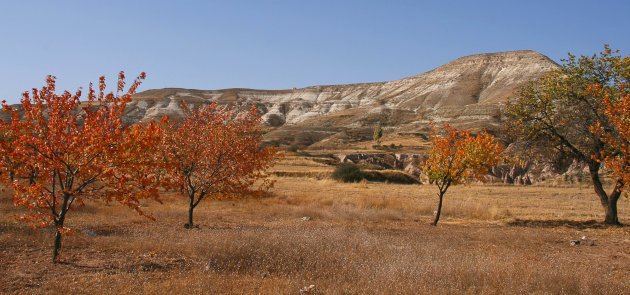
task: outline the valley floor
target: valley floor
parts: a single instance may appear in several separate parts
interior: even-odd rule
[[[276,183],[271,196],[261,199],[237,200],[203,203],[195,211],[195,220],[201,228],[187,230],[182,226],[186,221],[186,201],[171,194],[163,196],[164,204],[148,203],[145,209],[156,217],[158,221],[150,221],[117,204],[88,203],[85,207],[69,213],[68,226],[77,230],[76,234],[64,238],[60,264],[51,264],[52,233],[49,229],[32,230],[10,217],[20,212],[12,204],[7,191],[0,196],[0,293],[113,294],[128,293],[169,294],[299,294],[300,287],[315,285],[310,294],[507,294],[627,294],[630,289],[630,227],[606,227],[599,223],[603,218],[602,209],[589,186],[518,186],[478,185],[453,187],[446,196],[442,220],[437,227],[430,226],[437,201],[436,188],[430,185],[401,185],[367,182],[346,184],[327,179],[287,177],[275,177]],[[619,201],[622,224],[630,224],[630,202],[625,197]],[[594,242],[593,246],[570,246],[570,240],[578,240],[583,236]]]

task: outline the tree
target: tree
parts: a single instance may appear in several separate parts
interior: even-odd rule
[[[5,184],[10,184],[14,190],[14,205],[24,207],[29,210],[19,219],[31,223],[34,228],[52,225],[56,228],[53,249],[53,262],[57,262],[62,235],[72,233],[65,225],[68,212],[84,205],[84,200],[97,199],[109,202],[115,200],[143,214],[139,207],[140,200],[148,197],[157,198],[158,194],[146,155],[154,154],[160,139],[160,127],[154,124],[129,126],[123,126],[121,119],[125,107],[146,74],[141,74],[125,93],[124,73],[120,72],[116,93],[105,94],[105,77],[100,77],[98,95],[90,84],[87,101],[81,102],[81,88],[74,95],[67,91],[60,95],[55,94],[55,76],[47,76],[47,86],[24,93],[21,102],[21,109],[12,108],[3,101],[2,106],[4,111],[11,115],[10,123],[0,122],[0,129],[4,135],[0,148],[3,155],[0,159],[1,179]]]
[[[471,136],[469,131],[460,131],[445,124],[446,137],[439,136],[432,122],[431,148],[427,154],[427,159],[423,164],[422,169],[424,174],[428,176],[430,182],[435,184],[439,190],[438,196],[439,202],[436,216],[433,225],[437,225],[440,217],[443,202],[443,198],[449,187],[453,185],[464,184],[474,179],[485,182],[485,177],[488,172],[489,167],[497,165],[502,157],[500,155],[502,150],[501,145],[496,141],[494,136],[484,132],[476,136]]]
[[[187,228],[193,228],[193,211],[203,199],[218,199],[250,193],[262,193],[270,186],[269,180],[262,180],[265,176],[264,172],[273,162],[277,155],[277,149],[273,147],[261,148],[262,134],[260,127],[260,117],[254,106],[247,112],[240,112],[233,108],[219,105],[215,102],[193,109],[183,103],[184,117],[183,122],[176,124],[166,119],[162,120],[166,134],[160,146],[166,163],[165,173],[172,182],[188,200],[189,204]],[[251,187],[261,179],[261,185],[255,190]]]
[[[381,127],[380,123],[374,128],[373,138],[377,145],[380,145],[382,136],[383,135],[383,131]]]
[[[614,128],[612,133],[604,128],[599,121],[592,127],[592,131],[602,137],[604,142],[610,146],[610,151],[599,155],[596,159],[606,164],[612,171],[613,178],[617,179],[625,184],[630,183],[630,94],[626,90],[628,86],[623,83],[620,87],[620,91],[617,97],[613,97],[608,93],[602,93],[602,89],[601,85],[593,85],[591,90],[595,95],[603,97],[602,102],[604,109],[604,114]]]
[[[620,85],[628,85],[630,65],[627,57],[623,58],[605,44],[604,51],[589,57],[583,55],[578,58],[571,53],[560,68],[524,86],[509,100],[506,108],[507,128],[513,136],[514,145],[527,145],[531,151],[548,155],[547,159],[557,159],[584,163],[588,166],[594,189],[605,211],[605,224],[618,225],[617,202],[625,184],[620,178],[615,179],[613,188],[607,193],[603,186],[601,175],[602,162],[598,157],[610,155],[611,147],[601,134],[592,132],[590,128],[596,124],[608,134],[616,133],[614,126],[604,112],[605,108],[602,104],[602,93],[608,93],[614,96],[620,92]],[[590,85],[601,85],[603,91],[599,93],[589,91]]]

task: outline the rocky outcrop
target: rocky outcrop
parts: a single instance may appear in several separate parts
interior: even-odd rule
[[[487,176],[489,182],[509,184],[528,185],[552,180],[563,183],[577,183],[589,180],[589,173],[587,165],[574,160],[570,165],[563,167],[553,167],[549,164],[545,163],[535,163],[531,161],[525,161],[524,163],[516,164],[500,164],[491,168]],[[426,158],[425,154],[405,153],[337,153],[330,156],[342,163],[352,163],[361,165],[369,169],[390,169],[401,170],[417,179],[423,183],[427,183],[427,178],[423,173],[421,167],[422,163]]]
[[[425,156],[421,154],[407,153],[337,153],[333,155],[341,163],[351,162],[350,163],[366,165],[371,168],[390,169],[402,170],[407,173],[416,177],[420,176],[422,172],[420,168],[421,163],[425,160]]]

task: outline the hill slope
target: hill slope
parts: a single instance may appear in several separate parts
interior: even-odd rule
[[[387,82],[316,86],[297,89],[282,90],[227,89],[221,90],[163,89],[149,90],[136,94],[127,111],[125,119],[129,122],[152,120],[166,114],[176,119],[181,117],[180,102],[185,101],[194,105],[206,103],[215,100],[222,104],[231,104],[246,107],[254,105],[264,114],[263,118],[270,129],[266,139],[282,143],[303,145],[312,148],[329,148],[338,149],[353,143],[371,139],[371,131],[378,123],[384,127],[386,138],[424,135],[427,131],[429,122],[449,122],[460,127],[475,130],[484,128],[495,131],[501,120],[500,106],[513,91],[528,81],[544,74],[558,65],[547,57],[534,51],[525,50],[508,52],[481,54],[463,57],[428,72],[403,79]]]

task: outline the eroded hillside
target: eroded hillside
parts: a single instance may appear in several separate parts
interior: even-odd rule
[[[474,131],[483,128],[493,131],[498,130],[501,119],[501,106],[513,91],[528,81],[544,74],[558,65],[547,57],[534,51],[518,51],[482,54],[463,57],[428,72],[398,80],[386,82],[339,85],[314,86],[298,89],[278,90],[228,89],[221,90],[163,89],[150,90],[137,94],[127,110],[126,118],[128,122],[152,120],[164,115],[177,119],[183,115],[180,106],[182,101],[195,105],[217,101],[221,104],[232,104],[248,107],[254,105],[264,114],[263,118],[269,129],[267,140],[285,144],[294,144],[312,149],[328,149],[361,148],[359,143],[370,141],[373,127],[380,123],[385,131],[385,140],[404,142],[426,136],[429,122],[448,122],[456,126]]]

